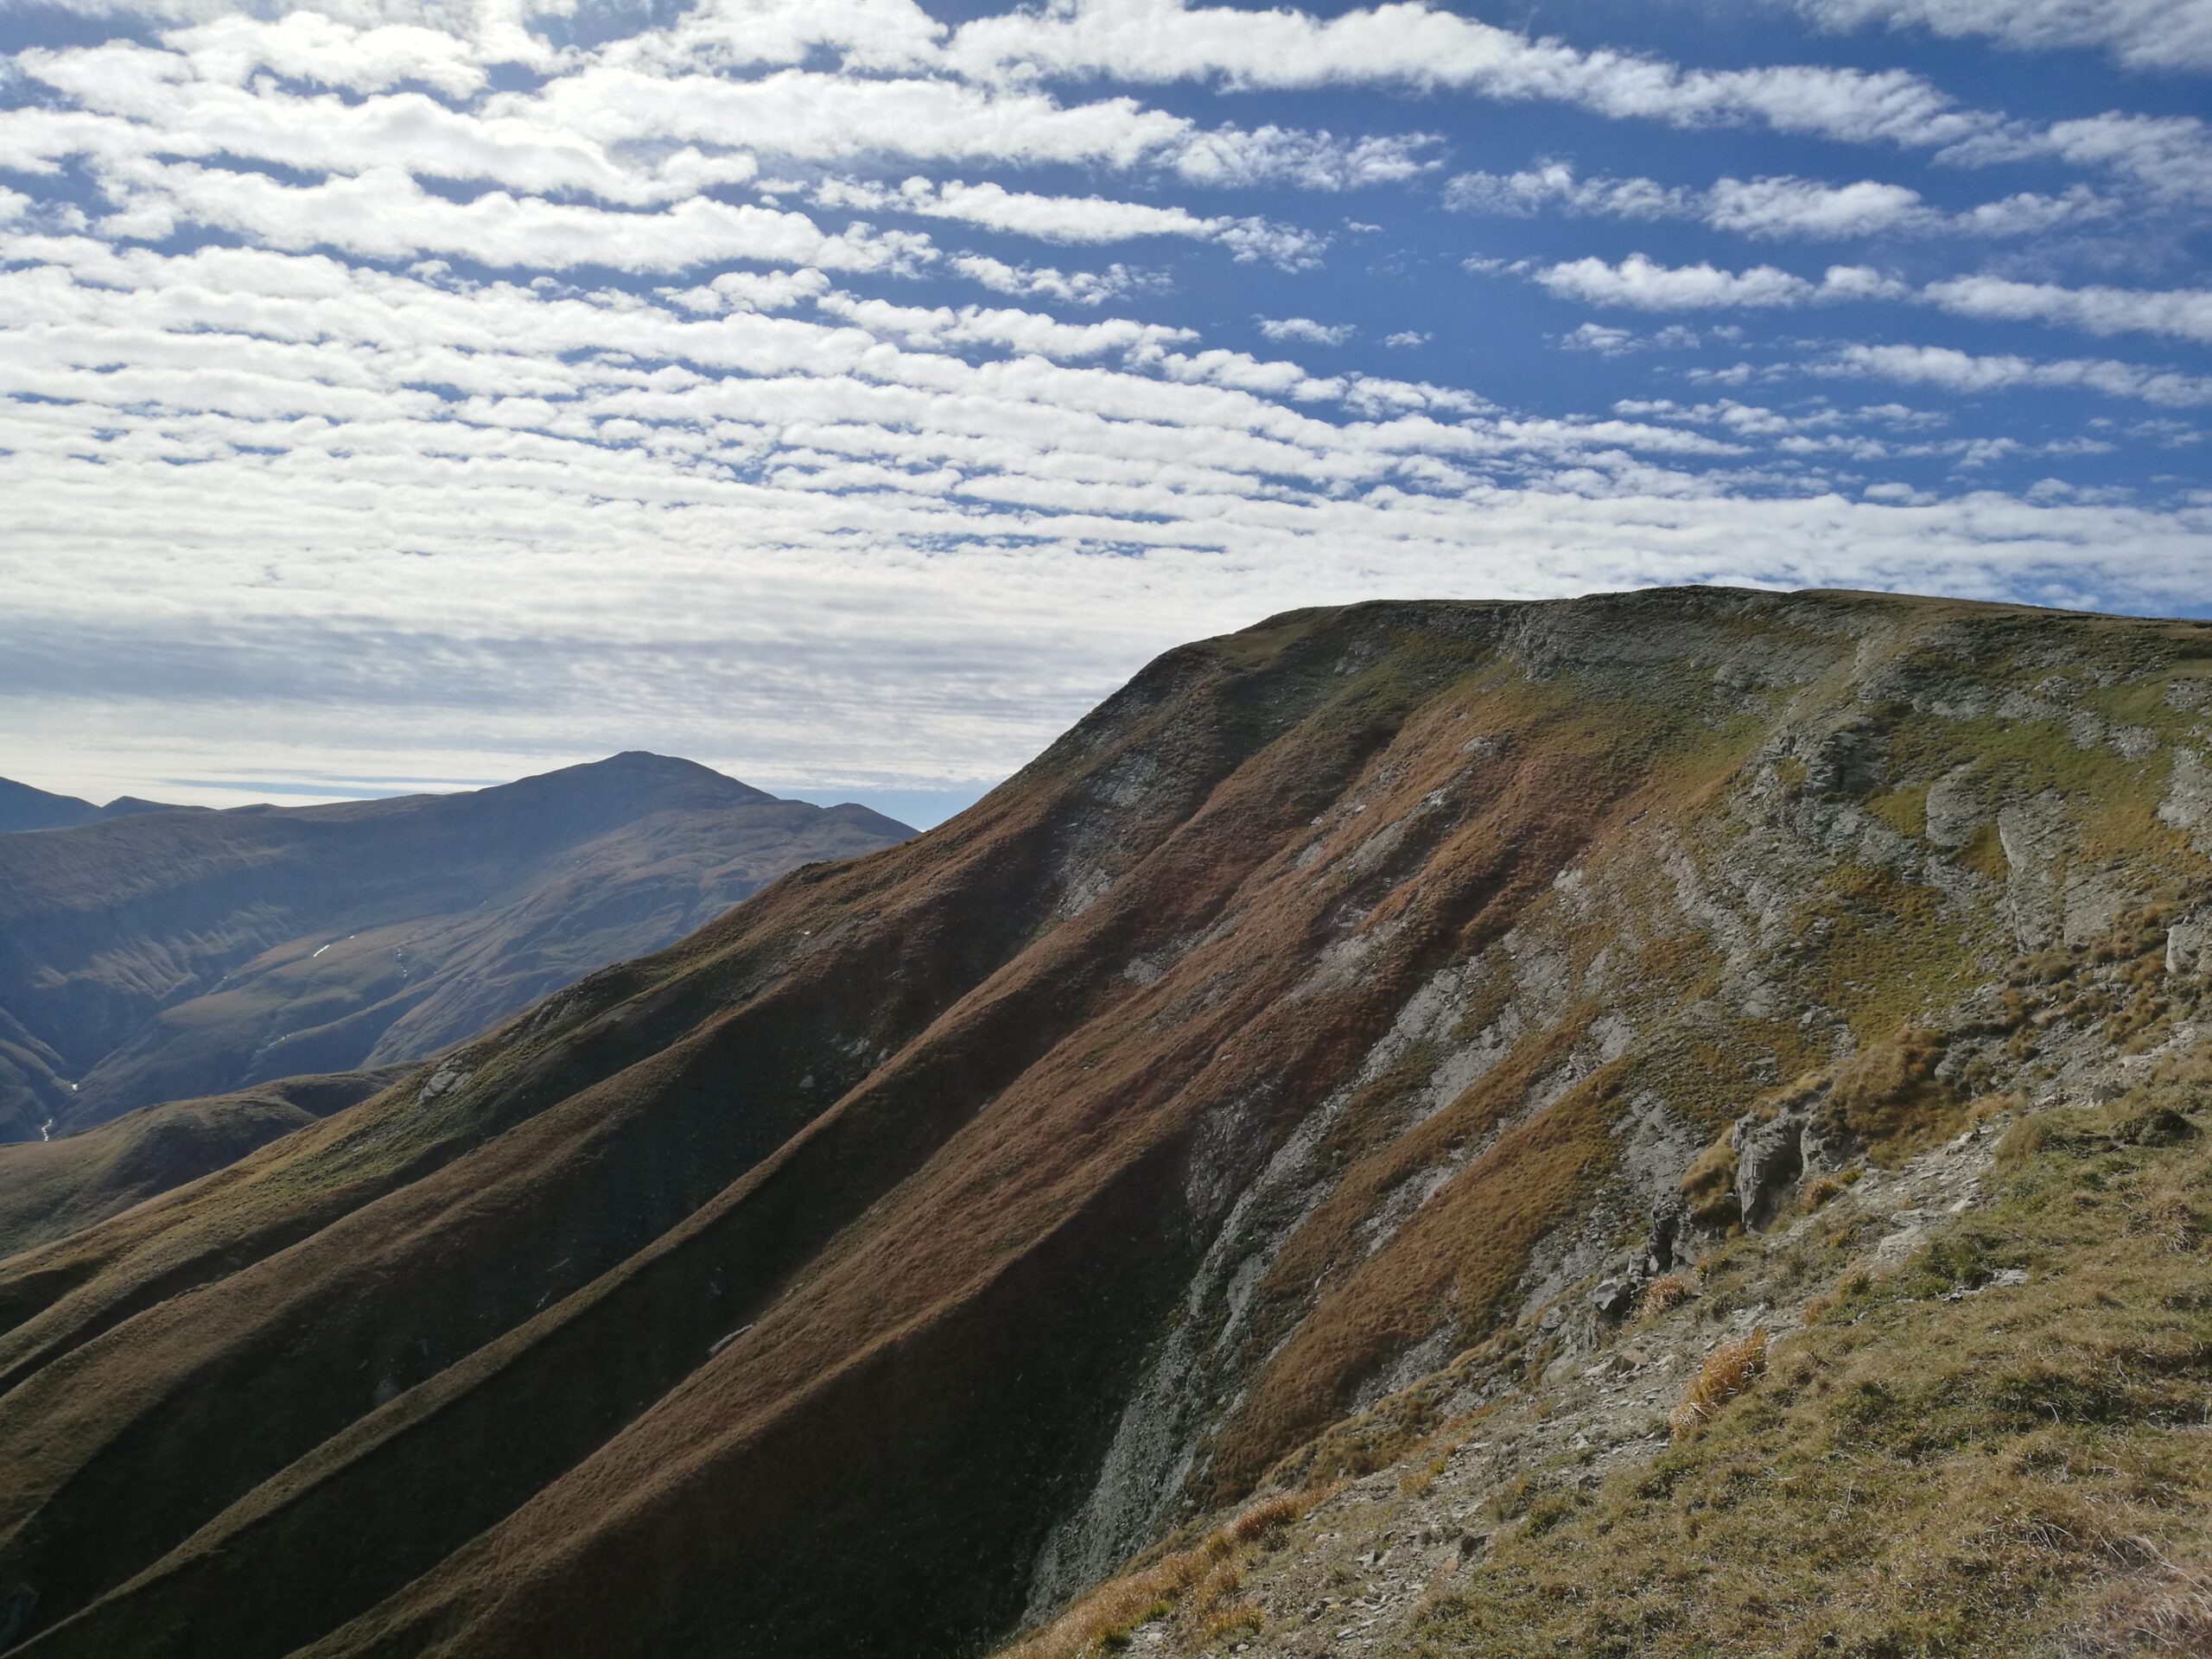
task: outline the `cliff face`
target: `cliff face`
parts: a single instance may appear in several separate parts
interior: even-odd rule
[[[1535,605],[1417,604],[1299,613],[1163,657],[1006,787],[938,831],[847,864],[801,870],[663,955],[601,971],[380,1094],[181,1191],[1,1266],[0,1563],[36,1653],[981,1652],[1179,1524],[1313,1462],[1316,1437],[1515,1330],[1585,1344],[1667,1267],[1781,1213],[1825,1173],[1910,1157],[2002,1096],[2120,1078],[2129,1053],[2191,1039],[2212,893],[2212,629],[1926,601],[1705,590]]]

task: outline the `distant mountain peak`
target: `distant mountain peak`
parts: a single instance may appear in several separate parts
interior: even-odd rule
[[[65,827],[92,820],[100,810],[92,803],[76,798],[55,794],[0,777],[0,833]]]
[[[626,787],[646,782],[658,788],[689,791],[692,796],[722,801],[770,802],[779,798],[696,761],[644,750],[626,750],[603,758],[529,776],[494,789],[514,789],[557,786],[556,779],[591,786],[620,781]]]

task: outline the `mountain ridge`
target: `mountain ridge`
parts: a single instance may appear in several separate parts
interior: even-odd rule
[[[141,813],[193,810],[130,797],[117,797],[102,806],[77,798],[53,793],[0,777],[0,834],[29,832],[48,829],[65,828]]]
[[[451,1653],[982,1653],[1199,1516],[1259,1491],[1316,1441],[1461,1354],[1507,1338],[1564,1359],[1604,1317],[1579,1300],[1621,1257],[1703,1255],[1833,1172],[1912,1156],[1989,1103],[2108,1087],[2129,1062],[2198,1041],[2212,886],[2212,791],[2202,788],[2212,628],[1948,601],[1701,589],[1524,605],[1434,601],[1298,613],[1165,654],[977,807],[912,842],[792,874],[661,954],[604,969],[380,1093],[187,1188],[0,1265],[0,1442],[36,1451],[0,1473],[0,1576],[37,1599],[29,1652]]]
[[[861,850],[912,832],[855,804],[828,809],[784,801],[689,761],[632,752],[486,790],[298,807],[266,806],[132,816],[0,840],[0,1117],[13,1118],[13,1139],[32,1139],[48,1121],[65,1133],[137,1106],[311,1072],[385,1065],[433,1052],[604,962],[666,944],[798,861]]]

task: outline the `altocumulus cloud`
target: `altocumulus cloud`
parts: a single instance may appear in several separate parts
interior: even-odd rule
[[[365,0],[264,16],[195,0],[0,10],[0,596],[9,772],[94,793],[168,777],[486,776],[642,742],[809,793],[973,789],[1016,765],[1154,650],[1293,605],[1393,594],[1533,596],[1675,580],[1887,586],[2168,610],[2202,607],[2212,558],[2212,492],[2188,471],[2212,393],[2212,301],[2185,256],[2212,205],[2212,139],[2170,74],[2212,68],[2202,5],[2086,8],[2068,0],[1770,0],[1765,59],[1688,7],[1677,58],[1613,44],[1595,5],[1571,38],[1532,35],[1414,2],[1333,10],[1087,0],[949,19],[907,0],[706,0],[679,9]],[[1971,60],[1975,86],[2018,88],[2004,108],[1954,96],[1946,73]],[[1842,36],[1890,60],[1842,61]]]

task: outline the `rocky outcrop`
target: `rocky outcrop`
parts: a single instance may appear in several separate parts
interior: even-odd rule
[[[2164,964],[2165,974],[2178,978],[2201,978],[2212,972],[2212,915],[2200,914],[2173,923],[2166,931]]]

